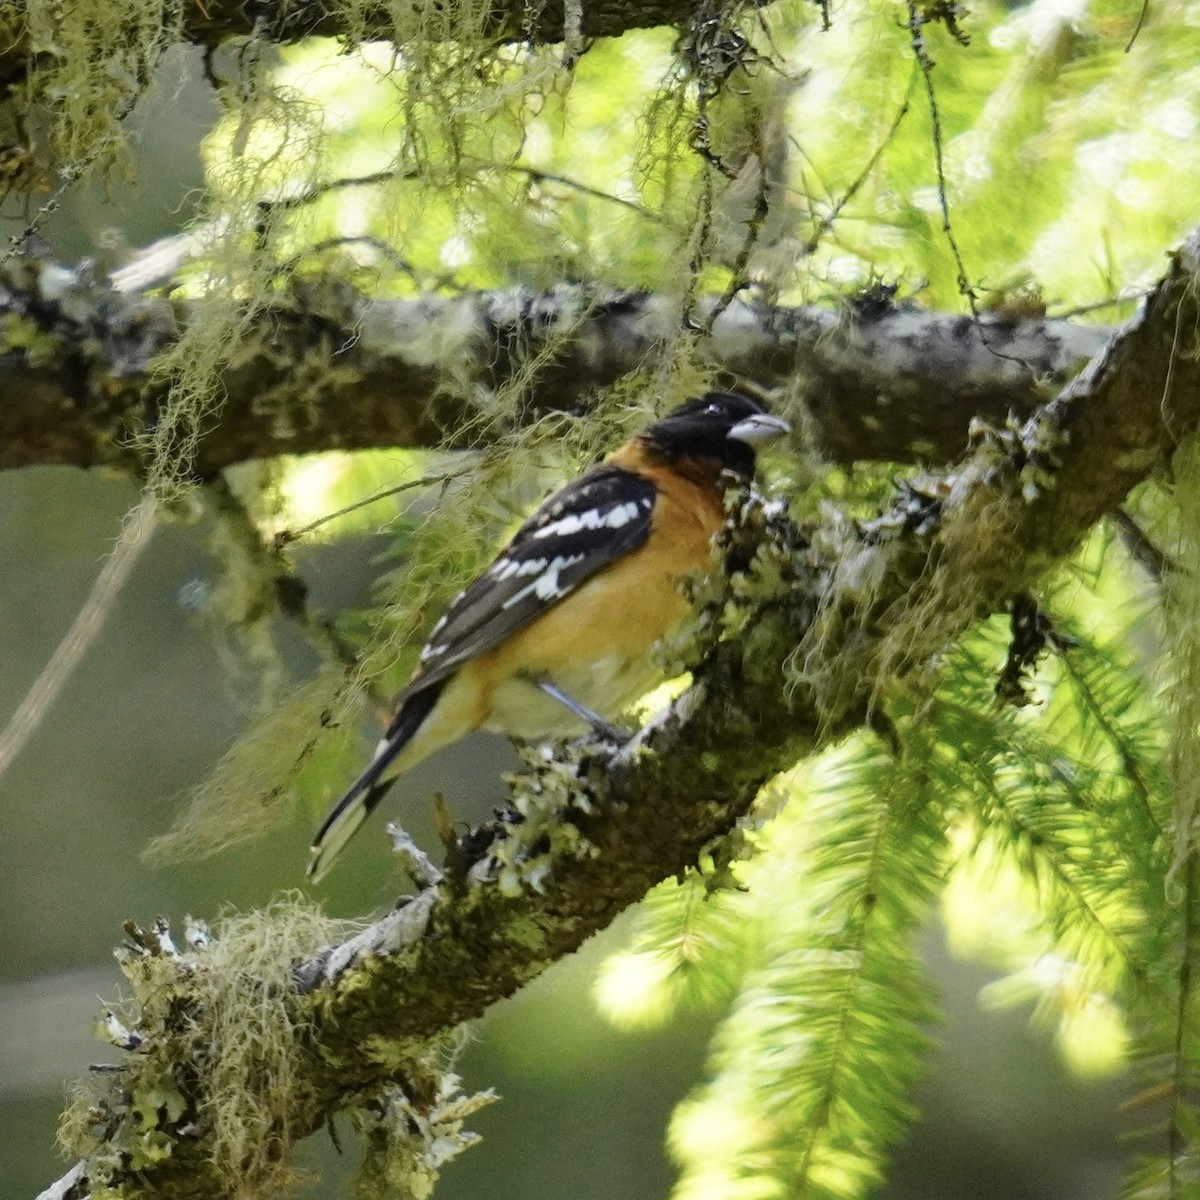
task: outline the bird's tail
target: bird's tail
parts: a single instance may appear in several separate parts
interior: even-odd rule
[[[306,873],[315,883],[323,878],[353,835],[378,805],[394,781],[395,775],[385,779],[380,778],[416,733],[436,703],[442,689],[440,683],[413,693],[405,698],[369,764],[330,811],[314,838]]]

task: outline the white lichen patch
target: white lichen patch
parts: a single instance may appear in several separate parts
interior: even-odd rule
[[[396,1088],[378,1105],[370,1105],[370,1115],[363,1114],[358,1121],[368,1141],[368,1153],[357,1183],[357,1195],[363,1200],[388,1200],[401,1197],[411,1200],[427,1200],[444,1166],[479,1141],[479,1136],[466,1128],[465,1121],[498,1098],[490,1089],[471,1094],[463,1092],[459,1075],[447,1071],[437,1076],[430,1095],[410,1095]]]
[[[494,883],[505,896],[517,896],[526,891],[544,892],[556,867],[562,862],[592,858],[599,852],[571,819],[572,815],[589,815],[594,808],[587,780],[588,769],[596,755],[612,749],[587,737],[565,744],[528,745],[518,750],[527,768],[523,774],[504,777],[513,790],[512,804],[486,855],[472,866],[470,876],[477,885]]]

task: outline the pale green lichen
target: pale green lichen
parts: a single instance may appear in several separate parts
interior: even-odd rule
[[[381,1101],[360,1112],[358,1123],[367,1140],[367,1154],[356,1182],[356,1200],[391,1200],[398,1197],[427,1200],[444,1166],[479,1140],[479,1136],[465,1128],[465,1121],[497,1098],[491,1089],[472,1094],[463,1093],[459,1076],[449,1071],[437,1073],[428,1081],[430,1094],[417,1096],[396,1088]]]
[[[492,841],[486,871],[495,878],[502,895],[517,896],[528,890],[543,892],[556,865],[564,860],[593,858],[599,851],[569,818],[572,811],[583,814],[591,811],[590,793],[586,785],[588,764],[598,748],[583,740],[560,746],[526,746],[519,752],[527,767],[522,776],[505,778],[515,788],[512,803],[513,818],[503,828],[503,835]]]
[[[118,160],[127,142],[121,124],[150,83],[160,55],[176,38],[175,19],[160,0],[31,0],[25,8],[25,31],[36,66],[28,78],[28,96],[47,106],[53,115],[53,149],[68,178],[93,165],[105,165]]]
[[[59,339],[44,330],[35,320],[10,312],[0,317],[0,338],[6,350],[21,352],[26,363],[32,368],[43,367],[55,362],[62,349]]]
[[[332,665],[316,675],[265,716],[224,755],[213,772],[186,796],[186,802],[169,831],[151,840],[145,852],[149,861],[166,862],[203,858],[255,838],[281,825],[298,791],[304,791],[304,776],[310,758],[320,744],[323,769],[342,764],[349,775],[360,753],[354,726],[361,714],[362,696],[347,684],[342,671]]]
[[[286,1188],[291,1172],[287,1157],[299,1115],[310,1101],[305,1030],[312,1018],[292,979],[293,963],[346,936],[350,925],[327,918],[299,896],[283,897],[263,912],[225,918],[211,937],[198,923],[188,925],[186,948],[177,948],[166,922],[159,920],[151,931],[128,926],[130,940],[117,956],[132,992],[105,1025],[129,1054],[113,1083],[93,1082],[78,1093],[60,1125],[60,1139],[71,1154],[87,1159],[101,1183],[105,1169],[145,1170],[160,1166],[177,1152],[180,1144],[202,1135],[211,1153],[210,1165],[231,1196],[260,1196]]]

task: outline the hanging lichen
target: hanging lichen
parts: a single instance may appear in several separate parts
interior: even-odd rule
[[[331,920],[295,896],[280,899],[263,912],[226,918],[212,934],[201,924],[189,922],[179,946],[164,920],[148,931],[128,925],[129,944],[117,955],[132,994],[103,1017],[98,1034],[129,1052],[117,1079],[83,1089],[63,1118],[59,1137],[70,1154],[89,1158],[97,1185],[108,1171],[148,1168],[170,1156],[185,1129],[203,1130],[212,1152],[211,1164],[230,1197],[265,1197],[286,1189],[292,1172],[287,1153],[306,1102],[306,1011],[292,979],[292,964],[351,931],[350,924]]]
[[[39,64],[27,83],[27,96],[49,106],[53,119],[51,134],[53,155],[64,177],[77,179],[87,167],[112,162],[123,150],[126,138],[120,124],[152,82],[153,72],[164,49],[177,40],[178,7],[155,0],[31,0],[25,8],[25,35]]]

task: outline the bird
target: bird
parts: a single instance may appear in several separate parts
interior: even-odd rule
[[[754,477],[757,449],[791,431],[788,423],[737,392],[710,391],[685,403],[642,429],[620,448],[545,499],[486,568],[451,604],[432,630],[410,680],[397,697],[394,714],[369,763],[329,812],[314,838],[306,874],[316,883],[397,779],[424,758],[479,728],[527,741],[575,736],[590,727],[609,737],[617,731],[610,721],[662,680],[663,666],[652,651],[686,620],[690,607],[681,583],[711,571],[714,539],[725,523],[725,490],[748,485]]]

